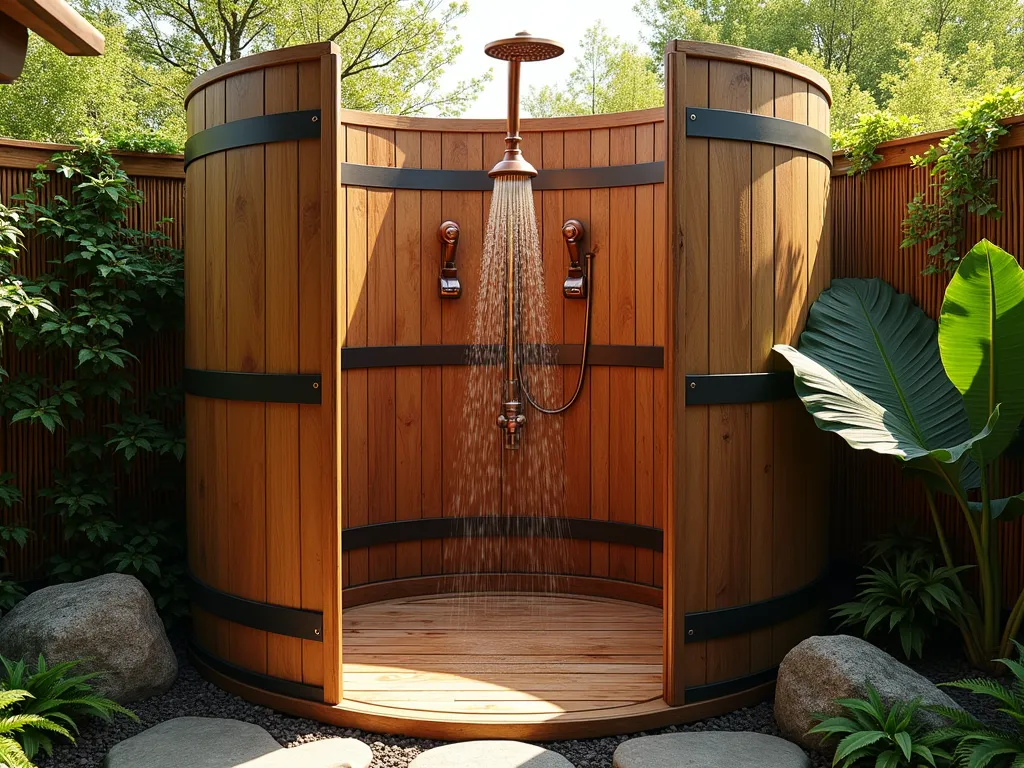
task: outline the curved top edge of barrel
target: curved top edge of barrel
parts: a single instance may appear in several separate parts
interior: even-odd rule
[[[508,127],[505,118],[485,119],[406,116],[341,109],[338,117],[342,124],[360,127],[429,132],[499,133],[503,135]],[[590,130],[633,126],[663,122],[665,109],[657,107],[643,110],[592,115],[540,118],[523,118],[521,126],[522,133]]]
[[[338,46],[332,42],[320,42],[278,49],[242,57],[215,67],[195,77],[188,86],[184,102],[186,105],[195,94],[217,81],[246,72],[286,64],[319,59],[321,56],[338,53]]]
[[[693,57],[724,61],[743,62],[797,77],[813,85],[823,92],[831,108],[832,102],[831,88],[826,78],[808,66],[783,56],[732,45],[684,40],[673,40],[666,45],[666,53],[679,52]]]

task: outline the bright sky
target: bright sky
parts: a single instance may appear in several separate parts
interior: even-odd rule
[[[574,67],[574,59],[579,53],[579,41],[585,30],[599,19],[606,28],[624,42],[640,42],[642,25],[632,9],[635,0],[469,0],[469,13],[457,23],[464,50],[454,66],[447,71],[442,80],[442,87],[447,88],[459,81],[493,68],[494,77],[476,101],[463,116],[475,118],[505,118],[507,96],[507,64],[487,57],[483,52],[484,46],[490,41],[511,36],[525,29],[536,36],[554,39],[565,47],[565,54],[557,59],[535,63],[525,63],[522,68],[522,93],[526,93],[529,87],[564,82]]]

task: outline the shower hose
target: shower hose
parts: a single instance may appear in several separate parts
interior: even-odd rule
[[[584,382],[589,348],[592,288],[591,276],[593,253],[587,252],[585,256],[586,260],[586,275],[587,291],[582,356],[576,388],[572,396],[564,405],[554,408],[547,408],[537,402],[529,392],[528,383],[522,368],[522,362],[518,360],[518,374],[526,401],[539,412],[550,415],[559,414],[565,412],[576,402],[582,391]]]

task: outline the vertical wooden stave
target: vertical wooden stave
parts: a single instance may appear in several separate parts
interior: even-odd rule
[[[635,295],[635,343],[639,346],[654,346],[655,306],[655,185],[643,185],[635,190]],[[655,416],[654,369],[638,368],[635,372],[636,401],[635,412],[635,476],[634,519],[637,524],[651,526],[655,525],[655,450],[654,446]],[[654,162],[655,153],[655,125],[645,124],[636,128],[636,163]],[[636,547],[635,554],[635,578],[639,583],[654,584],[654,551]]]
[[[773,369],[772,346],[774,337],[775,147],[755,143],[751,148],[751,372],[768,372]],[[774,410],[773,403],[755,403],[751,405],[750,480],[750,601],[764,600],[773,596],[774,462],[773,454]],[[775,112],[775,77],[772,71],[754,67],[752,71],[751,106],[755,114],[773,117]],[[772,667],[772,630],[768,628],[751,634],[751,672]]]
[[[591,372],[587,372],[583,390],[577,402],[564,416],[563,437],[565,448],[566,515],[575,518],[589,518],[591,514],[590,496],[591,490],[590,432],[591,412]],[[593,250],[593,240],[591,210],[591,193],[587,190],[564,190],[563,195],[563,213],[565,218],[577,218],[587,229],[584,246],[587,251]],[[591,139],[589,131],[566,131],[563,135],[563,163],[566,168],[589,167],[591,158]],[[563,338],[566,343],[580,343],[583,338],[586,308],[584,301],[566,302],[563,311]],[[591,545],[586,542],[575,542],[569,546],[571,572],[582,575],[590,575]],[[563,375],[563,398],[569,398],[575,390],[579,373],[577,367],[567,367]],[[594,273],[608,269],[608,265],[598,262],[594,267]]]
[[[431,302],[437,292],[424,293],[423,264],[436,249],[422,250],[424,233],[432,228],[421,220],[421,192],[414,190],[398,190],[395,194],[396,233],[395,238],[395,268],[396,292],[395,343],[401,345],[419,345],[421,338],[421,317],[423,298]],[[400,368],[395,371],[396,467],[395,511],[397,519],[416,519],[421,517],[421,486],[423,426],[422,371],[418,368]],[[396,546],[396,578],[420,576],[422,572],[421,542],[402,542]],[[396,131],[396,166],[401,167],[421,167],[420,133],[413,131]]]
[[[299,329],[298,362],[300,373],[321,373],[321,405],[299,405],[299,514],[301,561],[300,568],[301,608],[324,612],[325,631],[328,627],[329,611],[325,597],[326,547],[323,532],[324,518],[331,506],[338,503],[332,489],[325,487],[324,474],[331,461],[322,442],[331,429],[331,397],[333,366],[323,359],[322,348],[331,336],[325,329],[326,322],[341,308],[326,306],[320,291],[330,278],[329,265],[335,258],[333,253],[324,253],[322,238],[326,226],[323,199],[324,168],[322,158],[328,136],[298,141],[298,205],[299,213],[298,252]],[[298,109],[324,108],[321,62],[311,61],[298,64]],[[325,657],[325,643],[312,640],[302,640],[302,682],[313,685],[324,685],[326,669],[332,665]],[[321,131],[329,130],[324,122]]]
[[[264,374],[266,369],[265,346],[266,288],[264,226],[265,185],[263,145],[228,150],[226,161],[227,195],[227,369]],[[232,536],[229,541],[231,593],[260,602],[266,602],[266,498],[262,481],[266,465],[265,404],[232,400],[227,404],[228,492]],[[264,72],[259,70],[233,76],[226,81],[226,122],[264,114]],[[230,636],[231,661],[258,672],[266,672],[266,632],[232,624]]]
[[[367,192],[367,277],[366,296],[368,323],[367,342],[369,346],[389,346],[395,344],[396,288],[395,221],[395,191],[370,188]],[[396,377],[394,368],[377,368],[367,371],[368,411],[368,473],[369,495],[368,518],[370,524],[384,523],[395,520],[396,466],[395,396]],[[395,166],[395,145],[394,130],[372,128],[367,133],[367,164],[374,166]],[[372,546],[368,552],[368,577],[371,582],[395,578],[395,544]]]
[[[439,517],[443,515],[442,455],[443,433],[442,372],[441,366],[428,366],[421,369],[421,389],[423,401],[421,443],[422,448],[420,481],[422,512],[423,517]],[[442,223],[442,193],[438,191],[422,191],[420,195],[421,300],[420,335],[422,344],[440,344],[442,340],[442,302],[439,296],[440,250],[435,227]],[[420,139],[421,162],[423,167],[439,169],[441,165],[441,134],[436,132],[423,132]],[[422,571],[424,575],[438,575],[442,569],[442,542],[437,539],[421,542]]]
[[[299,263],[298,142],[269,143],[265,148],[266,193],[264,218],[266,251],[265,282],[269,289],[266,294],[266,372],[271,373],[299,373]],[[268,403],[266,407],[266,598],[269,603],[301,608],[300,486],[299,481],[299,408],[298,404]],[[294,63],[265,70],[265,110],[267,114],[296,111],[298,107],[298,68]],[[302,681],[302,648],[300,639],[270,633],[267,639],[267,673],[273,676]]]
[[[610,263],[610,319],[609,339],[612,344],[634,345],[636,341],[636,258],[635,247],[636,215],[636,189],[632,187],[615,187],[610,190],[609,213],[609,246],[607,259]],[[609,373],[609,519],[630,524],[635,522],[636,476],[636,369],[614,366]],[[634,164],[636,156],[636,128],[630,126],[612,128],[610,132],[610,165]],[[612,543],[609,548],[609,577],[631,581],[635,580],[635,547]]]
[[[685,140],[685,155],[682,161],[687,171],[683,189],[674,190],[684,206],[682,233],[684,252],[681,269],[686,273],[677,283],[685,287],[673,300],[683,306],[683,328],[676,328],[675,333],[682,336],[683,359],[676,361],[673,373],[681,380],[676,386],[677,401],[681,390],[683,402],[675,407],[683,409],[684,434],[676,449],[681,452],[683,462],[682,477],[682,494],[676,498],[673,514],[677,515],[685,537],[682,555],[686,612],[707,610],[708,560],[708,471],[709,415],[706,407],[685,407],[685,374],[710,373],[708,341],[709,329],[709,189],[712,182],[709,173],[709,139],[689,139]],[[709,61],[690,57],[686,59],[685,73],[679,73],[685,80],[686,106],[706,107],[709,103]],[[683,655],[686,672],[686,686],[707,683],[707,643],[688,643]]]
[[[228,369],[227,350],[227,218],[226,153],[220,152],[206,157],[206,268],[207,366],[215,371]],[[210,404],[210,440],[204,451],[210,470],[207,474],[209,508],[213,510],[212,519],[207,521],[206,534],[217,557],[210,570],[210,585],[223,591],[229,591],[231,566],[229,551],[231,524],[229,513],[227,413],[227,401],[215,400]],[[211,128],[226,122],[226,89],[224,81],[210,84],[204,91],[206,105],[206,128]],[[215,618],[216,634],[211,650],[227,659],[230,651],[230,629],[226,621]]]

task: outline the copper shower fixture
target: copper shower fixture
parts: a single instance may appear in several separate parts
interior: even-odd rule
[[[445,220],[438,229],[438,238],[441,244],[441,268],[439,284],[440,295],[441,299],[456,299],[461,296],[462,288],[458,276],[455,261],[460,233],[459,225],[455,221]]]
[[[564,48],[552,40],[535,37],[524,31],[511,38],[506,38],[489,43],[485,48],[485,53],[491,57],[509,62],[509,78],[506,146],[502,160],[495,165],[489,173],[489,177],[506,176],[520,176],[533,177],[537,176],[537,171],[523,156],[520,148],[521,138],[519,134],[520,122],[519,112],[520,106],[520,64],[524,61],[541,61],[558,57],[564,53]]]

